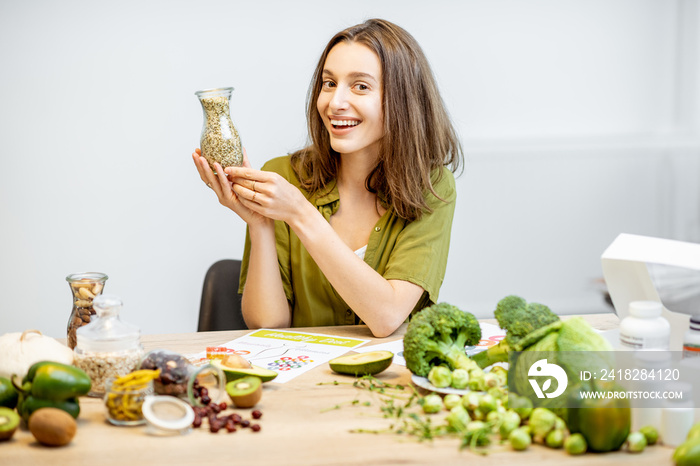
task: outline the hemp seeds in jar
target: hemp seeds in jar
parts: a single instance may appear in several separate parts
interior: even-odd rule
[[[229,104],[233,87],[222,88],[199,91],[195,93],[199,99],[202,107],[204,121],[200,139],[200,147],[203,155],[214,171],[214,163],[217,162],[224,168],[231,166],[242,166],[243,159],[242,143],[238,132],[231,119]]]
[[[119,313],[122,307],[122,302],[116,297],[108,295],[101,295],[96,297],[93,303],[96,313],[99,318],[77,330],[77,343],[74,352],[74,365],[85,371],[91,379],[92,387],[89,396],[102,397],[105,392],[105,382],[110,378],[117,378],[127,374],[137,368],[143,353],[140,337],[140,330],[135,326],[122,322],[119,317]]]

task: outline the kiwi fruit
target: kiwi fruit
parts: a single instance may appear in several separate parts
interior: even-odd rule
[[[260,378],[253,376],[246,376],[241,378],[231,381],[226,384],[226,390],[234,405],[239,408],[250,408],[256,405],[260,400],[262,396],[262,381]]]
[[[0,407],[0,441],[9,440],[14,434],[20,422],[19,415],[12,409],[5,407]]]
[[[75,434],[77,429],[77,424],[74,418],[66,412],[57,408],[48,407],[36,410],[29,418],[28,423],[29,430],[39,443],[50,446],[62,446],[67,444],[71,441]]]

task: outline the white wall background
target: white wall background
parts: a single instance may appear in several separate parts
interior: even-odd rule
[[[700,164],[698,6],[696,0],[566,0],[366,1],[336,4],[320,1],[174,1],[0,0],[0,333],[36,328],[53,337],[63,337],[72,304],[65,277],[71,272],[91,270],[109,273],[106,292],[120,295],[125,303],[123,319],[139,325],[145,334],[195,331],[203,276],[214,260],[241,257],[245,224],[218,204],[199,178],[189,156],[198,142],[203,117],[194,90],[233,85],[232,113],[254,166],[305,145],[305,93],[318,55],[334,32],[372,17],[384,17],[404,27],[417,38],[429,58],[467,153],[466,171],[458,180],[458,202],[448,269],[440,298],[485,317],[501,297],[513,293],[548,304],[558,313],[583,313],[607,310],[595,280],[601,277],[600,254],[621,231],[700,242]]]

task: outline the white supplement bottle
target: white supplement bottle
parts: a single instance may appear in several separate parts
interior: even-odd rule
[[[689,328],[685,333],[683,343],[683,358],[696,357],[700,357],[700,314],[690,317]]]
[[[677,383],[667,385],[668,391],[678,394],[682,393],[682,397],[678,398],[669,398],[664,401],[664,405],[662,409],[662,425],[660,435],[662,443],[667,446],[676,447],[685,442],[688,433],[694,422],[694,404],[692,400],[692,386],[688,383]]]
[[[661,316],[662,310],[661,303],[654,301],[634,301],[629,304],[629,316],[625,317],[620,324],[620,344],[624,349],[643,350],[668,350],[670,343],[670,325],[668,321]]]

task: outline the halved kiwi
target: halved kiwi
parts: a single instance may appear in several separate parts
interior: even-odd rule
[[[18,414],[12,409],[5,407],[0,407],[0,441],[5,440],[9,440],[14,434],[20,422],[20,418]]]
[[[226,385],[226,390],[234,405],[239,408],[250,408],[256,405],[260,400],[262,396],[262,382],[260,378],[252,376],[247,376],[228,382]]]

